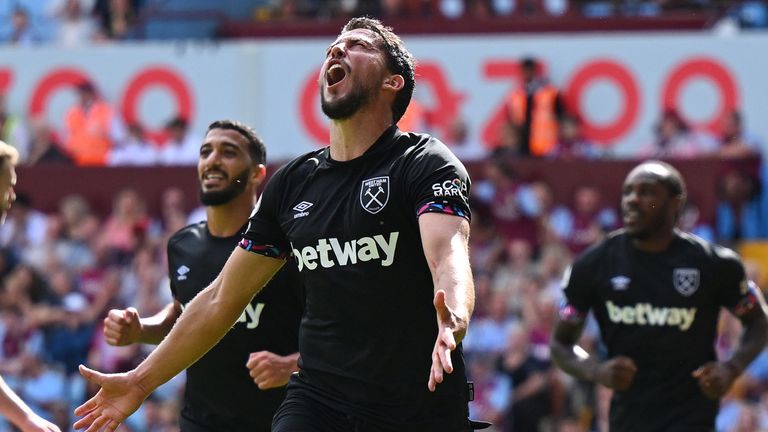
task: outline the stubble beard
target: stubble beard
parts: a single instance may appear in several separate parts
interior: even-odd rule
[[[325,96],[322,85],[320,89],[321,106],[323,113],[329,118],[333,120],[339,120],[346,119],[354,115],[357,111],[371,100],[373,92],[371,88],[362,86],[358,86],[347,95],[333,102],[329,102]]]
[[[223,189],[211,191],[204,191],[201,185],[199,192],[199,198],[201,203],[205,206],[214,206],[226,204],[245,192],[248,177],[250,172],[250,168],[246,168],[241,173],[234,177],[233,181]]]

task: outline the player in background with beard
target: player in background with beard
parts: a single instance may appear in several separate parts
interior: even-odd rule
[[[269,432],[273,414],[285,397],[285,386],[292,372],[297,370],[298,328],[303,308],[303,293],[295,266],[286,266],[245,307],[234,326],[212,349],[187,369],[184,403],[179,419],[182,432],[249,431]],[[197,173],[200,184],[200,199],[206,210],[207,220],[183,228],[169,239],[167,251],[170,283],[174,300],[154,316],[141,318],[135,308],[110,311],[104,321],[104,335],[108,343],[119,346],[137,343],[159,344],[182,314],[185,305],[214,280],[241,239],[254,204],[255,195],[266,174],[264,145],[252,129],[239,122],[220,120],[211,124],[200,148]]]
[[[610,431],[670,432],[713,431],[720,400],[735,380],[765,346],[768,332],[763,294],[747,277],[739,257],[732,251],[676,229],[676,224],[685,204],[686,190],[682,177],[670,164],[649,160],[634,168],[625,179],[621,203],[624,227],[589,249],[574,262],[564,281],[564,300],[551,342],[553,360],[563,370],[580,379],[596,382],[614,390],[610,410]],[[742,322],[743,331],[739,344],[728,359],[717,360],[714,348],[720,309],[725,308]],[[576,345],[591,309],[599,325],[601,337],[607,349],[607,359],[603,361],[590,356]]]

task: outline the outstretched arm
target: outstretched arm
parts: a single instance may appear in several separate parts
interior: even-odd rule
[[[81,366],[81,373],[89,380],[101,386],[99,392],[91,399],[76,409],[75,414],[84,417],[74,424],[76,429],[87,427],[89,432],[102,429],[113,430],[126,418],[137,409],[146,397],[156,388],[188,367],[196,361],[221,339],[236,321],[248,303],[282,266],[285,261],[244,251],[236,247],[218,277],[190,302],[168,335],[158,346],[136,369],[124,374],[102,374]]]
[[[474,288],[468,253],[469,224],[467,220],[460,217],[438,213],[425,213],[418,218],[424,251],[433,279],[435,294],[434,301],[438,324],[438,335],[432,355],[432,366],[428,386],[432,392],[443,380],[443,372],[452,373],[453,367],[450,354],[465,336],[474,306]]]
[[[40,417],[31,410],[13,391],[10,387],[8,387],[4,380],[0,376],[0,413],[23,432],[60,432],[60,429],[55,425]]]

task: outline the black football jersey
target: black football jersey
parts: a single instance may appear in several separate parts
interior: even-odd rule
[[[720,307],[736,310],[742,302],[751,300],[743,266],[734,252],[689,234],[678,233],[667,250],[661,253],[648,253],[634,248],[629,237],[623,230],[619,230],[578,258],[566,278],[565,294],[568,306],[582,313],[592,310],[598,323],[609,357],[626,356],[634,360],[638,369],[631,387],[626,391],[615,391],[611,406],[611,431],[713,431],[718,402],[705,398],[691,373],[706,362],[717,360],[714,346]]]
[[[470,182],[464,166],[441,142],[427,135],[401,132],[392,126],[360,157],[343,163],[331,159],[327,148],[301,156],[280,169],[269,182],[253,215],[241,246],[247,250],[271,256],[291,255],[302,277],[306,291],[305,315],[300,328],[300,370],[305,382],[326,393],[327,399],[353,406],[355,413],[395,424],[415,419],[423,421],[426,411],[430,416],[466,416],[466,379],[460,347],[452,354],[455,372],[447,376],[434,395],[427,390],[432,353],[437,333],[433,280],[422,248],[418,219],[423,212],[441,212],[469,219],[468,195]]]
[[[285,388],[260,390],[249,375],[246,363],[250,353],[265,350],[282,356],[298,352],[298,329],[303,309],[303,290],[295,268],[286,266],[254,297],[231,330],[207,353],[188,369],[182,418],[209,431],[268,431],[275,411],[284,398]],[[225,238],[211,236],[205,221],[189,226],[174,234],[168,242],[168,262],[170,283],[174,298],[185,305],[216,278],[241,238],[241,234]]]

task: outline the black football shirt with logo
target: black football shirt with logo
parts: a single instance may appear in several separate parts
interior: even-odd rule
[[[181,415],[182,429],[200,430],[217,431],[269,431],[273,415],[285,396],[285,388],[262,390],[254,383],[245,365],[250,353],[265,350],[280,355],[288,355],[298,351],[298,329],[303,309],[303,289],[295,268],[286,265],[244,310],[236,324],[214,347],[187,370],[184,404]],[[211,236],[205,221],[189,226],[175,233],[168,242],[168,260],[170,284],[174,298],[184,306],[216,278],[241,238],[241,233],[227,238]]]
[[[590,309],[595,314],[609,357],[624,356],[632,358],[638,367],[631,388],[625,391],[615,391],[610,408],[611,431],[713,431],[718,402],[704,397],[691,373],[705,363],[716,360],[715,343],[718,318],[721,307],[729,309],[738,315],[756,302],[755,288],[746,281],[743,266],[734,252],[686,233],[678,233],[667,250],[661,253],[646,253],[635,248],[625,230],[619,230],[586,252],[574,262],[565,283],[566,301],[560,311],[561,318],[566,320],[574,314],[584,316]]]
[[[247,250],[275,257],[292,255],[303,279],[306,292],[305,316],[300,327],[300,381],[342,410],[351,411],[388,430],[403,430],[401,424],[411,425],[438,420],[467,422],[466,376],[460,347],[451,354],[455,369],[433,394],[427,390],[432,351],[437,333],[433,280],[422,247],[418,219],[424,212],[439,212],[469,219],[468,194],[470,183],[464,166],[441,142],[427,135],[401,132],[393,125],[361,157],[342,162],[331,159],[328,147],[296,158],[276,173],[266,187],[241,244]]]

